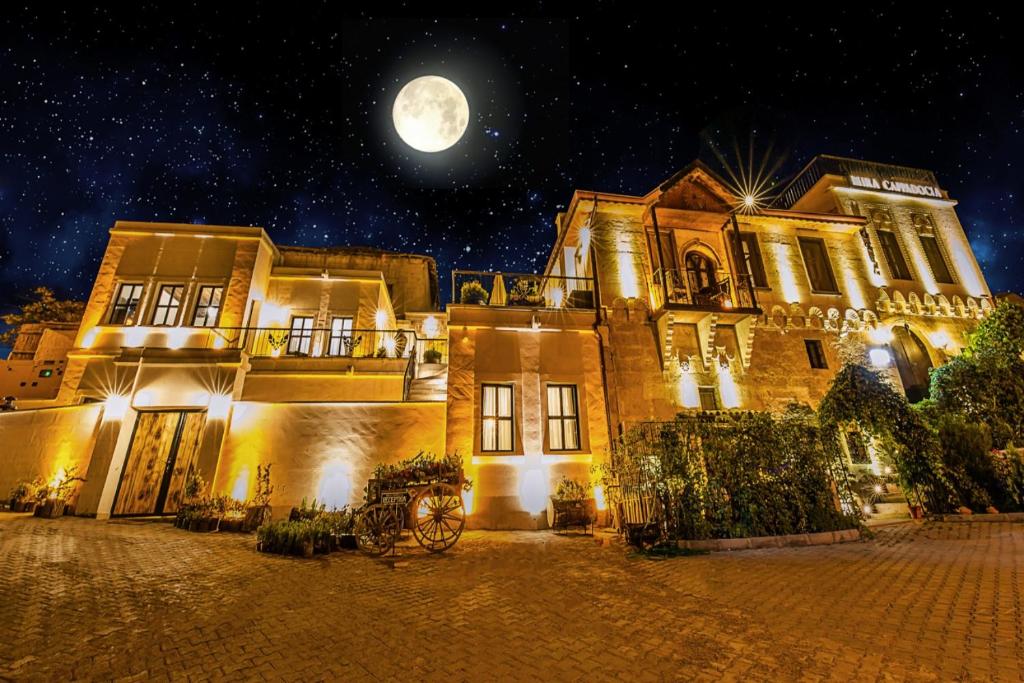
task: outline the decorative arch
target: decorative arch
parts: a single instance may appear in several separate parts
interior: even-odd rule
[[[908,309],[911,314],[920,315],[922,312],[922,308],[920,299],[915,292],[910,292],[907,298],[907,305]]]
[[[776,304],[771,307],[770,320],[771,324],[781,329],[786,327],[788,318],[785,309],[780,305]]]
[[[952,308],[948,299],[944,295],[940,294],[936,298],[936,302],[940,313],[945,316],[948,316],[952,314]]]
[[[893,305],[897,313],[907,313],[907,304],[906,300],[901,292],[895,291],[892,296]]]
[[[820,308],[813,306],[809,308],[808,315],[808,327],[821,330],[824,326],[824,315]]]

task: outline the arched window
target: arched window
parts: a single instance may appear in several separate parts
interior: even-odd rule
[[[695,303],[706,303],[716,292],[717,279],[715,263],[705,255],[696,251],[690,251],[685,258],[685,263],[689,288]]]

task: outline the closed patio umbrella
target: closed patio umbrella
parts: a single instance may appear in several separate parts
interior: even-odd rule
[[[492,286],[492,291],[489,300],[489,305],[496,306],[506,306],[507,295],[502,275],[500,274],[495,274]]]

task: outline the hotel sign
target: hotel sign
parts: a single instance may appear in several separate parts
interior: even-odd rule
[[[893,179],[850,174],[848,178],[851,185],[858,188],[881,190],[903,194],[929,197],[942,198],[942,193],[939,187],[935,186],[895,180]]]

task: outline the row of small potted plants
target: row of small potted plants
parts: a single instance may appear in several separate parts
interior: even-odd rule
[[[209,495],[207,484],[198,472],[191,467],[187,475],[182,500],[175,517],[175,527],[196,532],[224,531],[229,532],[252,532],[270,520],[271,510],[269,502],[273,487],[270,482],[270,465],[257,465],[256,491],[252,498],[246,501],[239,501],[226,495],[216,496]]]
[[[265,524],[257,530],[257,550],[261,552],[301,556],[307,558],[344,549],[353,549],[357,547],[354,534],[355,518],[354,513],[347,505],[340,509],[327,510],[324,504],[318,504],[316,500],[308,507],[304,498],[300,507],[292,509],[288,520],[281,520]]]

